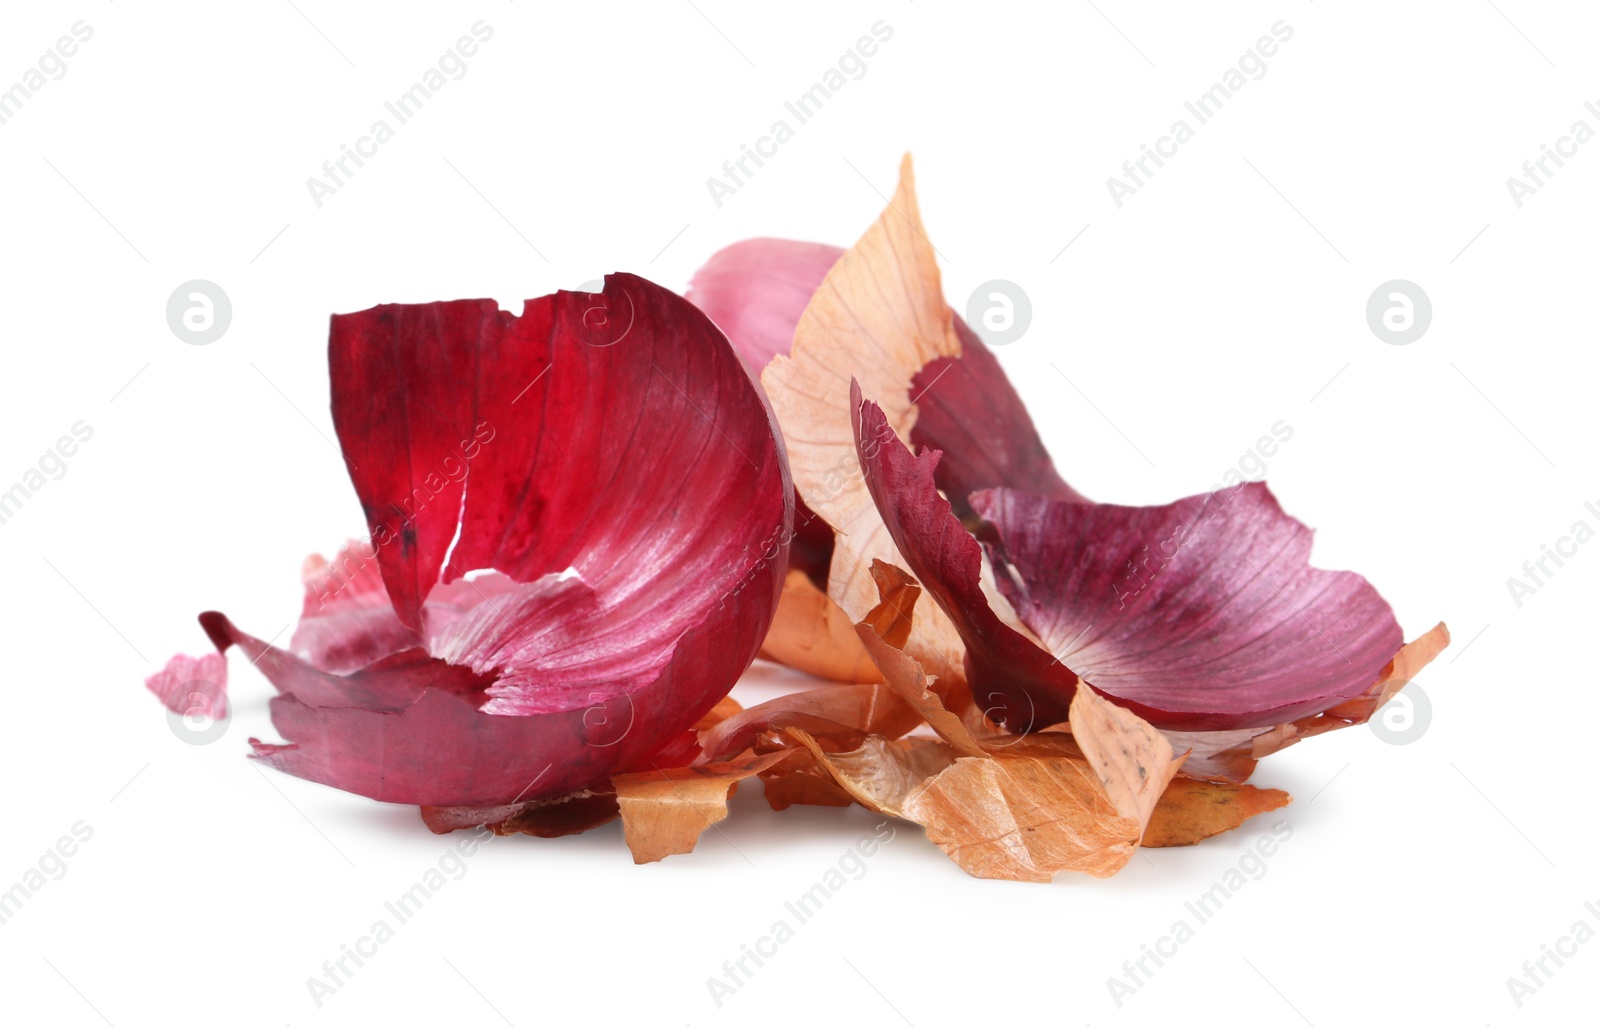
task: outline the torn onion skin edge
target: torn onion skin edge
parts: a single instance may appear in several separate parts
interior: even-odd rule
[[[1310,533],[1258,482],[1149,508],[1091,502],[1064,482],[993,354],[944,303],[934,253],[922,230],[908,158],[892,206],[852,250],[767,239],[729,246],[696,275],[689,302],[634,276],[611,275],[600,293],[560,293],[529,302],[517,316],[483,300],[385,306],[333,318],[330,348],[334,425],[371,534],[330,559],[308,559],[301,621],[285,648],[252,636],[215,611],[200,618],[218,653],[176,658],[146,684],[173,712],[227,711],[225,650],[237,645],[280,692],[270,706],[281,744],[251,739],[255,757],[286,772],[384,801],[415,804],[432,832],[473,827],[553,839],[617,820],[638,864],[691,850],[742,780],[761,778],[771,806],[860,804],[916,822],[972,875],[1045,882],[1061,870],[1114,874],[1140,845],[1190,845],[1287,803],[1286,793],[1242,784],[1262,757],[1308,736],[1366,721],[1449,642],[1443,624],[1404,646],[1392,610],[1360,575],[1310,567]],[[839,682],[742,710],[726,692],[760,652]],[[773,409],[785,420],[817,512],[797,492]],[[817,485],[850,463],[864,471],[853,487]]]
[[[1053,499],[1000,488],[973,494],[974,508],[995,530],[987,549],[1000,590],[1042,645],[1037,645],[997,617],[978,584],[985,550],[961,524],[934,482],[938,450],[915,456],[895,437],[885,441],[883,413],[852,384],[858,452],[870,491],[902,556],[962,634],[973,692],[999,694],[1008,713],[1026,710],[1036,725],[1060,722],[1080,679],[1162,729],[1190,732],[1270,726],[1321,712],[1365,693],[1404,641],[1390,607],[1360,575],[1310,567],[1310,531],[1282,511],[1264,485],[1254,483],[1157,507],[1131,507]],[[1135,562],[1154,549],[1170,553],[1163,563]]]
[[[560,293],[529,301],[518,316],[486,300],[382,306],[332,319],[329,351],[334,427],[371,532],[369,542],[328,561],[308,562],[306,607],[293,651],[258,640],[217,612],[201,618],[219,652],[238,644],[279,691],[270,708],[283,744],[252,740],[255,758],[285,772],[384,801],[425,806],[430,827],[489,822],[502,807],[517,807],[520,828],[543,834],[603,818],[606,800],[573,805],[570,795],[612,793],[611,778],[662,763],[684,765],[700,755],[691,728],[725,696],[756,655],[781,594],[792,534],[794,492],[773,412],[731,346],[705,315],[679,296],[633,275],[615,274],[600,293]]]

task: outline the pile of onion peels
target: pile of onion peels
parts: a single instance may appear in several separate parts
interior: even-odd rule
[[[743,779],[759,777],[771,807],[857,805],[915,823],[964,870],[979,877],[1046,882],[1065,869],[1109,877],[1143,846],[1190,845],[1289,802],[1287,793],[1246,784],[1260,759],[1303,738],[1368,720],[1449,643],[1443,623],[1407,644],[1390,607],[1362,576],[1310,566],[1311,531],[1281,510],[1265,484],[1243,481],[1153,508],[1091,502],[1060,478],[1020,400],[990,352],[946,304],[906,159],[890,207],[851,249],[759,238],[721,250],[696,275],[686,299],[631,274],[608,275],[602,293],[555,293],[510,314],[489,300],[382,306],[331,319],[332,418],[371,536],[307,561],[302,616],[287,649],[258,640],[215,611],[199,618],[217,653],[176,657],[146,684],[172,711],[226,716],[226,650],[237,645],[278,691],[270,710],[282,744],[251,739],[253,757],[287,773],[387,802],[415,805],[435,833],[486,825],[499,834],[570,835],[619,818],[636,863],[690,851]],[[818,686],[743,709],[728,693],[758,655],[817,676]]]

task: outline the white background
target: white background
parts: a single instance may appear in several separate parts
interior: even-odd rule
[[[0,994],[7,1022],[213,1024],[430,1022],[807,1023],[1553,1023],[1593,1022],[1600,944],[1588,943],[1518,1010],[1505,983],[1600,901],[1592,856],[1593,631],[1600,542],[1586,545],[1518,608],[1505,582],[1600,503],[1594,460],[1594,253],[1600,142],[1588,144],[1518,209],[1504,182],[1600,100],[1596,12],[1574,3],[1239,3],[1222,13],[1129,3],[565,4],[106,3],[7,5],[0,40],[0,84],[12,82],[80,18],[95,35],[0,131],[4,372],[0,404],[0,488],[20,479],[76,420],[95,435],[0,531],[7,666],[0,888],[10,887],[78,820],[94,835],[0,932]],[[1275,815],[1192,849],[1150,851],[1109,882],[1066,876],[1047,887],[971,880],[909,825],[720,1010],[706,986],[877,821],[862,809],[770,811],[752,786],[694,854],[635,868],[616,825],[563,840],[497,839],[318,1010],[306,986],[447,850],[415,814],[258,769],[244,757],[248,735],[272,738],[265,682],[234,655],[235,718],[223,739],[202,748],[179,741],[140,681],[175,651],[207,651],[193,615],[213,607],[269,638],[298,611],[300,560],[361,531],[360,511],[331,443],[325,359],[327,315],[384,302],[492,296],[508,304],[627,269],[679,290],[717,247],[757,234],[850,243],[877,217],[908,149],[953,306],[987,279],[1011,279],[1032,297],[1033,326],[1001,354],[1069,482],[1102,501],[1161,502],[1209,488],[1280,418],[1295,428],[1267,475],[1286,508],[1318,529],[1316,563],[1361,570],[1393,603],[1409,638],[1446,619],[1457,641],[1419,681],[1434,710],[1422,738],[1398,747],[1356,727],[1270,757],[1255,782],[1292,791],[1292,841],[1120,1009],[1106,986],[1238,860]],[[1281,18],[1294,38],[1120,210],[1104,185]],[[880,18],[895,32],[848,85],[719,210],[705,185]],[[320,210],[305,186],[480,18],[494,38]],[[1375,286],[1397,277],[1424,287],[1435,314],[1420,342],[1393,347],[1369,331],[1363,310]],[[168,294],[197,277],[228,291],[234,323],[215,345],[187,346],[165,323]]]

